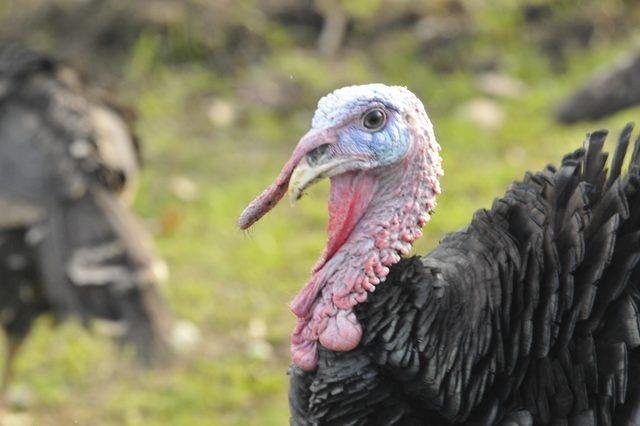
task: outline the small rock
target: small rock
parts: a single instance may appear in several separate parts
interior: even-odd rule
[[[176,176],[171,179],[170,186],[173,194],[178,198],[183,201],[189,202],[193,201],[197,198],[198,194],[198,187],[193,181],[188,178],[184,176]]]
[[[210,104],[207,111],[207,115],[210,121],[214,126],[219,127],[227,127],[232,124],[235,120],[236,116],[236,110],[231,102],[220,99],[214,99]]]
[[[261,318],[252,318],[248,324],[247,333],[249,339],[247,345],[247,356],[257,359],[264,360],[271,358],[274,351],[272,345],[266,340],[267,332],[268,331],[266,322]]]
[[[247,345],[247,354],[249,357],[261,360],[266,360],[271,358],[274,351],[272,345],[264,339],[256,339],[254,340],[250,340]]]
[[[176,351],[184,353],[190,351],[200,342],[202,337],[201,332],[195,324],[186,320],[179,320],[175,322],[171,331],[171,344]]]
[[[255,339],[264,339],[267,334],[267,327],[266,323],[263,319],[259,318],[252,318],[249,323],[247,333],[250,338]]]
[[[521,96],[524,91],[525,87],[521,81],[502,73],[492,72],[488,72],[480,75],[477,80],[477,87],[486,95],[505,98],[517,98]]]
[[[0,411],[0,416],[2,421],[0,424],[3,426],[31,426],[35,424],[33,420],[32,416],[27,413],[10,413],[2,414]]]
[[[17,386],[12,386],[7,390],[5,399],[8,406],[13,410],[26,410],[35,404],[35,395],[28,387],[16,385]],[[5,418],[1,418],[3,420],[0,424],[4,426],[12,424],[19,425],[28,425],[32,424],[32,420],[28,415],[27,417],[19,415],[25,413],[14,413],[16,423],[7,423]]]
[[[169,280],[170,272],[168,265],[164,260],[160,259],[154,259],[151,264],[150,273],[152,274],[152,278],[157,282],[162,285],[166,284]]]
[[[458,111],[463,118],[472,122],[480,127],[487,129],[495,129],[501,126],[504,120],[504,113],[503,109],[499,103],[490,99],[482,98],[476,98],[478,99],[473,99],[461,105]]]

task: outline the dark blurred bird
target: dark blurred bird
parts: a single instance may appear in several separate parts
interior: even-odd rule
[[[594,120],[602,118],[627,108],[640,105],[640,54],[636,54],[604,70],[600,70],[588,81],[559,105],[555,112],[555,116],[558,121],[566,124],[587,120]]]
[[[621,173],[632,127],[627,125],[620,137],[608,172],[606,167],[607,153],[603,152],[606,130],[588,134],[584,147],[564,157],[559,168],[550,166],[511,185],[489,210],[478,210],[468,226],[447,236],[427,256],[405,258],[434,209],[442,174],[440,149],[422,103],[405,88],[377,84],[342,88],[320,100],[310,130],[301,140],[277,180],[242,213],[238,224],[245,230],[266,213],[288,192],[295,201],[307,187],[323,178],[330,178],[328,245],[312,271],[311,280],[290,305],[298,319],[291,343],[290,392],[291,423],[297,425],[444,425],[448,424],[517,425],[547,424],[582,425],[640,425],[640,144],[637,140],[626,175]]]
[[[89,326],[94,319],[109,321],[122,340],[133,344],[141,360],[149,362],[166,356],[165,336],[170,318],[157,286],[162,263],[152,252],[147,235],[125,205],[125,199],[132,190],[139,168],[138,145],[128,125],[117,109],[90,96],[72,70],[36,53],[12,47],[0,52],[0,321],[8,338],[6,363],[1,389],[6,389],[16,353],[39,314],[52,313],[59,321],[73,315]]]

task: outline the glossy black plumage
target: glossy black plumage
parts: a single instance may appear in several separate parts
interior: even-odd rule
[[[116,323],[120,338],[133,344],[142,360],[150,361],[166,355],[165,333],[170,317],[158,291],[155,267],[159,261],[145,241],[148,237],[128,210],[123,200],[133,183],[139,163],[138,148],[130,130],[117,110],[98,99],[89,95],[70,70],[39,54],[10,47],[0,53],[0,322],[9,337],[9,364],[19,344],[27,335],[34,321],[41,313],[51,312],[60,320],[73,315],[89,326],[94,318]]]
[[[318,369],[308,373],[294,366],[290,369],[290,403],[293,425],[446,425],[450,424],[507,425],[615,425],[640,424],[640,176],[640,145],[636,142],[627,174],[620,174],[631,131],[628,125],[620,136],[609,174],[606,168],[607,153],[602,152],[606,131],[590,133],[583,148],[565,156],[559,169],[550,166],[511,185],[503,197],[494,201],[491,209],[477,211],[466,229],[447,235],[433,251],[422,258],[410,257],[393,266],[387,279],[355,311],[365,333],[359,346],[351,352],[331,352],[321,347]]]

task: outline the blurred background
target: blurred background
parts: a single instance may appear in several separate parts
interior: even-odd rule
[[[16,43],[47,53],[79,70],[88,84],[100,87],[137,113],[136,129],[145,155],[143,178],[133,207],[154,235],[158,250],[169,266],[170,277],[163,291],[178,324],[174,338],[179,353],[169,367],[147,371],[136,368],[128,353],[119,352],[106,337],[90,334],[74,321],[52,330],[46,317],[39,321],[17,362],[6,423],[25,425],[287,425],[288,337],[295,320],[286,306],[305,281],[325,242],[327,182],[314,188],[294,209],[284,203],[247,234],[234,225],[245,204],[270,183],[309,124],[318,98],[343,85],[377,82],[407,86],[424,101],[443,151],[445,174],[438,210],[413,251],[423,254],[445,234],[467,223],[475,209],[489,206],[509,182],[550,162],[557,164],[564,153],[579,147],[586,132],[606,126],[616,135],[625,123],[640,117],[637,107],[608,115],[614,95],[623,96],[623,106],[633,106],[633,78],[605,78],[610,71],[630,66],[640,51],[640,2],[629,0],[539,1],[495,0],[197,0],[175,1],[143,0],[0,0],[0,45]],[[613,82],[601,111],[597,108],[598,95],[580,94],[572,105],[571,96],[582,87],[588,91]]]

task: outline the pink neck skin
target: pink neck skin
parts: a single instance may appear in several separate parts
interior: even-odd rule
[[[313,270],[311,279],[291,303],[291,308],[297,317],[297,323],[291,338],[291,350],[293,362],[305,371],[315,369],[318,359],[317,342],[334,351],[349,351],[358,345],[362,336],[362,328],[353,312],[356,304],[365,302],[369,292],[375,291],[376,286],[385,280],[391,266],[400,260],[400,256],[408,254],[414,241],[422,235],[422,230],[436,204],[436,195],[440,193],[439,179],[442,175],[440,149],[429,126],[412,133],[408,155],[398,164],[376,170],[346,173],[332,178],[329,202],[328,245]]]

